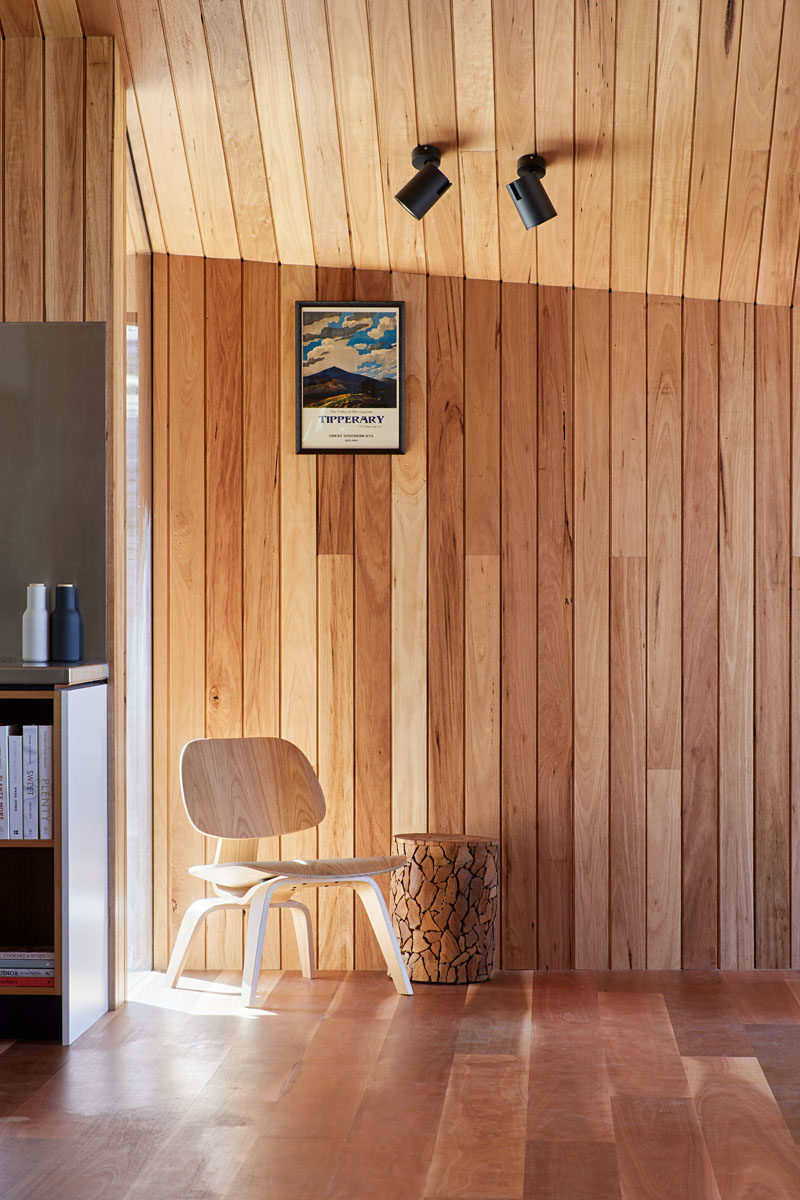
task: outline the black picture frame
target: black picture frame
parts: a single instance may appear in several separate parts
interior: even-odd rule
[[[345,302],[299,301],[295,303],[296,342],[296,453],[405,454],[405,430],[404,301],[391,301],[384,303],[349,301]],[[323,365],[314,372],[308,368],[318,362]]]

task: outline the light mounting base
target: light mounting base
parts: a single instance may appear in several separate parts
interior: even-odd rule
[[[537,154],[527,154],[520,157],[517,162],[517,173],[520,178],[532,174],[540,179],[543,178],[546,172],[546,166],[545,159]]]

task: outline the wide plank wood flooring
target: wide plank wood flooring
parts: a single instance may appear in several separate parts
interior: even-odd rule
[[[400,997],[380,973],[325,973],[311,982],[292,972],[262,975],[263,1005],[257,1013],[240,1011],[236,975],[185,975],[179,991],[166,991],[154,976],[125,1008],[108,1015],[68,1050],[52,1043],[0,1042],[0,1194],[4,1200],[454,1200],[800,1200],[800,972],[499,973],[489,985],[417,987],[413,998]]]

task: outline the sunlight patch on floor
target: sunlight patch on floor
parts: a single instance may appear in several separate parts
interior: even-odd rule
[[[152,972],[146,978],[140,979],[130,993],[128,1002],[173,1011],[203,1015],[228,1016],[248,1020],[256,1020],[276,1014],[265,1008],[244,1008],[241,1003],[241,975],[227,972],[189,972],[182,975],[178,987],[171,989],[165,986],[164,972]],[[259,995],[262,1005],[280,977],[281,972],[264,972],[260,978]]]

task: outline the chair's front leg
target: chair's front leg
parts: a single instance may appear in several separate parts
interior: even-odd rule
[[[294,899],[280,903],[279,907],[289,909],[293,920],[303,978],[311,979],[316,977],[315,952],[313,937],[313,929],[310,912],[305,905]]]
[[[249,1008],[255,1007],[265,931],[272,895],[283,884],[272,882],[254,893],[250,901],[248,919],[242,985],[242,1005]]]
[[[353,886],[361,899],[386,962],[387,968],[399,994],[412,995],[413,991],[401,953],[391,924],[391,920],[380,888],[375,879],[365,878],[354,882]]]

